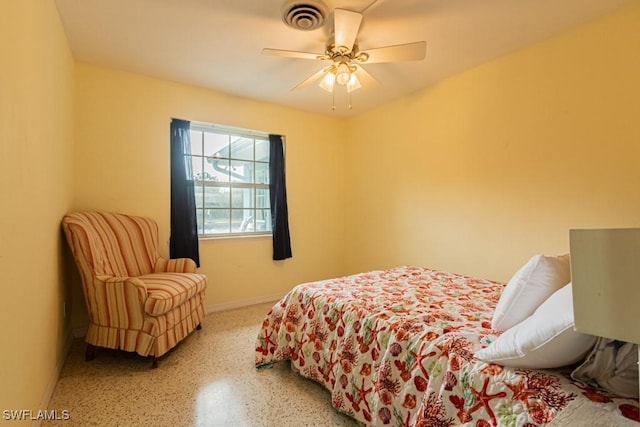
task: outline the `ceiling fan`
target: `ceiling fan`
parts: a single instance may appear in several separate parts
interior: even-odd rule
[[[377,80],[362,67],[363,64],[382,63],[401,61],[424,60],[426,53],[426,42],[422,41],[376,48],[360,51],[357,40],[358,34],[363,18],[362,13],[344,9],[338,8],[333,11],[334,18],[333,35],[327,43],[324,53],[316,53],[266,48],[261,52],[266,55],[326,61],[331,61],[330,65],[326,66],[294,87],[293,91],[305,88],[318,81],[321,88],[333,93],[336,86],[344,86],[349,93],[365,85],[378,84]],[[283,19],[287,24],[296,28],[305,30],[317,28],[323,21],[326,11],[322,9],[322,3],[314,0],[311,4],[307,1],[303,4],[293,2],[295,7],[286,10]],[[289,21],[293,21],[298,25],[291,25]]]

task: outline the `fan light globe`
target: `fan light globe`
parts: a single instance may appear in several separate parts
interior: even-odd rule
[[[319,84],[320,88],[328,92],[332,92],[333,90],[336,76],[333,71],[331,71],[326,73],[324,77],[321,80]]]
[[[342,86],[346,85],[349,81],[351,77],[351,73],[349,67],[346,63],[342,62],[337,66],[336,75],[336,82],[337,84]]]
[[[361,84],[359,80],[356,75],[352,73],[349,80],[346,85],[349,93],[358,89],[361,88]]]

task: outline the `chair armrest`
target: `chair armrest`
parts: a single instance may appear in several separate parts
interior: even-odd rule
[[[168,259],[160,257],[155,263],[154,272],[157,273],[171,272],[172,273],[195,273],[197,268],[196,264],[193,260],[189,258],[184,258]]]
[[[93,316],[93,321],[99,325],[127,329],[142,329],[144,318],[144,304],[147,298],[147,292],[146,285],[139,279],[132,277],[117,277],[100,275],[94,278],[93,283],[94,299]]]

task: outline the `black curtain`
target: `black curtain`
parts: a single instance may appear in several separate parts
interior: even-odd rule
[[[288,219],[287,197],[286,193],[284,152],[283,147],[282,136],[278,135],[269,135],[270,147],[270,159],[269,163],[270,177],[270,197],[272,222],[273,244],[273,260],[282,260],[292,257]]]
[[[190,133],[190,121],[172,119],[171,124],[171,221],[170,258],[190,258],[195,261],[196,265],[200,267],[195,200],[195,195],[191,160]]]

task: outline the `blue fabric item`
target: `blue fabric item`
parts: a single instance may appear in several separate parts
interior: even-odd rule
[[[170,143],[171,171],[171,219],[170,258],[190,258],[200,267],[195,196],[192,167],[189,155],[191,154],[190,135],[190,122],[173,118],[171,122]]]
[[[270,196],[272,223],[273,247],[273,260],[283,260],[292,256],[288,218],[287,193],[286,193],[284,152],[282,136],[278,135],[269,135],[270,147],[270,159],[269,163],[270,177]]]

